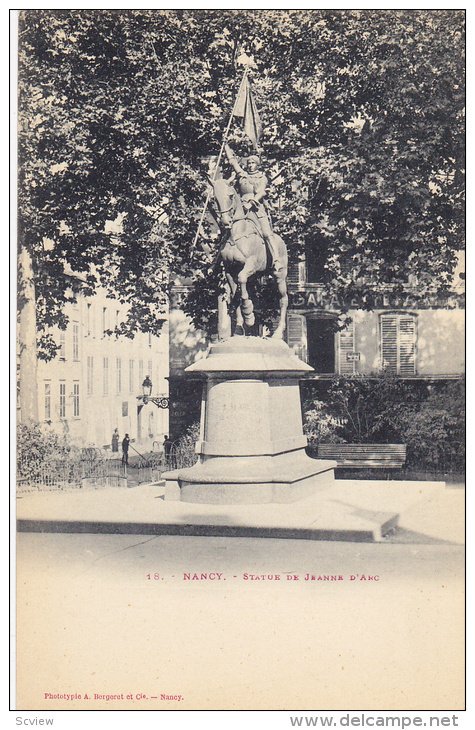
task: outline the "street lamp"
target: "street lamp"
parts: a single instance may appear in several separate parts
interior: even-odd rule
[[[147,404],[148,400],[148,399],[151,395],[152,391],[152,381],[151,381],[149,376],[147,375],[144,380],[142,384],[143,394],[143,398],[144,404]]]
[[[143,395],[137,396],[138,406],[138,410],[140,411],[144,405],[147,405],[149,401],[156,405],[158,408],[165,409],[169,409],[169,399],[168,395],[160,394],[153,396],[151,395],[153,386],[150,378],[147,374],[142,384]]]

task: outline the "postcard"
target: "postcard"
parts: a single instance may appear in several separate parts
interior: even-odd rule
[[[292,725],[335,711],[335,724],[375,724],[376,713],[428,712],[456,727],[465,705],[465,338],[464,327],[465,15],[463,10],[29,9],[12,13],[18,63],[18,243],[16,541],[16,713],[76,711],[280,710],[295,713]]]

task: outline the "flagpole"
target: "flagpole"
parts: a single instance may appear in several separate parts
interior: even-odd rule
[[[224,134],[223,139],[212,178],[211,179],[211,184],[215,181],[224,149],[233,119],[237,103],[246,77],[250,69],[247,67],[244,72],[235,100],[229,120]],[[199,237],[200,231],[212,193],[212,188],[209,188],[207,194],[204,206],[201,215],[195,237],[190,250],[190,254],[193,252]]]

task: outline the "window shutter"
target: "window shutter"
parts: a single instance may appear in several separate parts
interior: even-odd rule
[[[344,374],[350,375],[355,373],[355,362],[347,360],[347,353],[351,353],[354,352],[355,344],[355,336],[354,321],[349,326],[343,330],[339,332],[339,373],[343,375]]]
[[[398,368],[398,336],[397,315],[386,315],[381,317],[381,353],[382,367],[388,371],[397,374]]]
[[[292,351],[293,350],[302,360],[306,361],[306,321],[303,315],[292,313],[288,313],[287,318],[287,343]]]
[[[411,314],[395,314],[381,316],[381,351],[382,367],[390,372],[405,377],[416,374],[416,352],[417,324],[416,317]]]
[[[399,374],[403,376],[415,375],[415,365],[416,331],[416,322],[414,317],[410,315],[401,315],[399,319]]]
[[[299,289],[302,283],[301,270],[302,266],[300,261],[297,257],[297,259],[289,260],[287,281],[289,288],[294,289]]]

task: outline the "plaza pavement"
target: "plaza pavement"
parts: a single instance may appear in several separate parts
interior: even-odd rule
[[[69,532],[109,534],[196,535],[243,537],[298,537],[321,540],[377,541],[386,538],[410,541],[412,536],[422,535],[429,539],[458,544],[464,543],[464,489],[447,486],[442,482],[336,480],[334,486],[314,497],[291,504],[240,505],[218,505],[194,504],[165,500],[163,483],[145,484],[130,488],[103,487],[54,492],[34,492],[19,494],[17,501],[18,531],[49,532]]]

